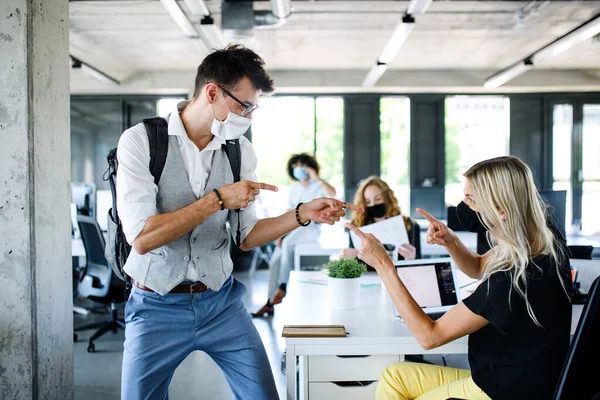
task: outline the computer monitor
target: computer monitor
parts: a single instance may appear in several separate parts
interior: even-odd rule
[[[91,183],[72,182],[72,202],[76,205],[78,214],[83,215],[91,216],[95,216],[96,194],[96,189],[95,184]]]
[[[544,201],[550,206],[549,213],[550,218],[552,219],[558,229],[565,238],[566,236],[566,199],[567,191],[565,190],[553,191],[555,190],[547,190],[539,192]]]
[[[80,233],[77,221],[77,215],[78,213],[76,204],[72,203],[71,204],[71,212],[72,232],[72,237],[77,238],[81,238]]]
[[[407,289],[426,314],[439,313],[447,311],[459,302],[458,286],[453,269],[453,264],[451,258],[439,258],[437,259],[422,259],[418,260],[400,261],[393,264],[397,267],[397,272]],[[394,313],[396,317],[400,317],[397,310],[394,306]]]
[[[112,192],[109,190],[96,190],[96,218],[99,225],[102,231],[105,232],[107,231],[108,212],[112,207]]]

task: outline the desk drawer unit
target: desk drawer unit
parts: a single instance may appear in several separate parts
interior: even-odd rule
[[[392,364],[400,361],[403,357],[396,355],[373,355],[369,356],[308,356],[308,382],[315,382],[373,381],[377,381],[385,368]]]
[[[365,386],[344,386],[331,382],[317,382],[309,383],[309,400],[331,400],[335,399],[352,400],[373,400],[375,396],[377,384],[379,382],[375,381],[370,383],[366,383]]]

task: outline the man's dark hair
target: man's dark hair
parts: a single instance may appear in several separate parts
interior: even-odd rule
[[[200,93],[200,91],[207,83],[214,82],[228,90],[234,90],[240,81],[247,76],[257,89],[264,93],[271,93],[274,89],[274,82],[267,73],[264,68],[264,60],[253,51],[242,45],[237,44],[227,46],[226,48],[217,50],[206,57],[199,66],[195,80],[195,88],[193,97],[196,98]]]
[[[310,155],[306,153],[296,154],[292,155],[288,161],[287,170],[288,174],[292,180],[299,180],[294,177],[293,173],[294,165],[299,163],[311,168],[315,170],[318,175],[319,173],[320,167],[315,157]]]

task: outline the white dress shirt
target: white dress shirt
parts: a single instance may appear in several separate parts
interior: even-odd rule
[[[149,151],[149,141],[144,124],[140,123],[128,129],[121,135],[118,146],[117,158],[119,163],[116,182],[117,190],[117,207],[127,241],[131,244],[140,234],[149,218],[158,214],[156,203],[158,188],[149,169],[150,158]],[[201,151],[188,137],[179,113],[188,105],[190,101],[182,101],[168,116],[168,135],[176,136],[186,172],[192,189],[197,198],[200,198],[204,190],[211,170],[212,158],[215,150],[220,150],[225,141],[216,137]],[[241,163],[240,179],[256,181],[257,157],[248,138],[240,137]],[[253,202],[244,213],[241,223],[241,239],[242,242],[258,221]]]

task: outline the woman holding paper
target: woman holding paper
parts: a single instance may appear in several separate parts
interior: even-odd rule
[[[387,183],[375,175],[365,179],[359,187],[355,195],[354,204],[360,205],[366,212],[354,213],[352,224],[358,227],[363,227],[378,222],[384,221],[390,218],[401,216],[403,220],[406,231],[406,235],[401,235],[408,237],[408,243],[399,243],[396,249],[400,260],[409,260],[421,258],[420,237],[420,228],[416,221],[406,216],[402,215],[397,199]],[[339,256],[343,258],[358,258],[359,250],[355,248],[354,241],[350,235],[350,248],[343,249]],[[394,242],[400,241],[400,234]],[[397,243],[388,243],[394,245]]]
[[[464,201],[457,208],[461,222],[472,231],[487,230],[496,245],[482,256],[470,251],[450,229],[423,210],[417,209],[430,223],[426,242],[446,247],[458,267],[469,276],[483,281],[474,292],[434,322],[422,310],[401,281],[384,248],[373,235],[364,233],[351,224],[346,225],[361,238],[360,258],[376,268],[395,305],[407,326],[424,349],[433,349],[469,334],[469,370],[414,363],[400,363],[390,366],[383,372],[377,388],[377,399],[444,399],[451,397],[478,399],[551,399],[569,347],[572,308],[567,288],[570,282],[569,263],[562,238],[546,223],[546,206],[537,192],[530,168],[516,157],[499,157],[476,164],[465,173]]]

